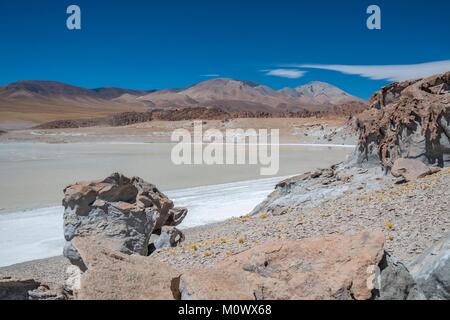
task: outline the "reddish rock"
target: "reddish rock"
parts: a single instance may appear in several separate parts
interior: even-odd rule
[[[76,247],[77,247],[82,258],[87,263],[87,271],[81,274],[80,287],[74,294],[76,299],[87,300],[171,300],[179,298],[178,284],[180,273],[179,273],[166,264],[150,257],[145,257],[134,255],[129,256],[112,250],[100,239],[89,237],[73,239]]]
[[[450,166],[450,72],[423,79],[394,83],[382,89],[371,97],[369,104],[370,109],[357,116],[356,125],[360,135],[356,160],[361,164],[366,162],[379,163],[387,170],[391,168],[396,159],[403,158],[417,159],[429,165],[436,165],[441,167]]]
[[[268,243],[257,246],[247,251],[227,259],[212,268],[192,271],[182,275],[180,285],[180,290],[183,299],[210,299],[215,300],[230,299],[257,300],[290,299],[355,299],[362,300],[372,298],[373,294],[370,284],[371,274],[368,270],[378,266],[384,255],[384,234],[380,232],[365,232],[352,236],[339,235],[315,238],[298,241],[281,241]]]
[[[393,166],[391,172],[394,177],[403,177],[407,181],[413,181],[426,176],[440,171],[440,168],[435,167],[431,168],[426,165],[422,162],[417,160],[400,158],[395,161]]]

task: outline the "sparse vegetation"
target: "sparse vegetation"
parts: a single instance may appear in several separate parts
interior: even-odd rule
[[[390,222],[386,222],[385,226],[388,231],[392,231],[394,228],[394,227],[393,223]]]
[[[260,214],[259,217],[261,220],[265,220],[270,216],[265,212],[264,212]]]
[[[204,251],[203,257],[208,257],[213,256],[213,253],[210,251],[206,251],[205,253]]]

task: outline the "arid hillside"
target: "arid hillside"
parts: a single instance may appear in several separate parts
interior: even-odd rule
[[[102,125],[112,122],[103,118],[114,117],[119,118],[128,117],[128,112],[153,112],[158,119],[174,120],[183,120],[206,117],[206,119],[284,117],[304,117],[329,115],[346,116],[361,112],[367,107],[363,101],[329,84],[316,82],[295,88],[286,88],[278,91],[271,88],[250,82],[230,79],[212,79],[182,90],[134,90],[115,88],[88,89],[51,81],[19,81],[0,88],[0,129],[21,129],[56,121],[80,121],[86,126],[86,123]],[[148,116],[138,115],[141,119]]]

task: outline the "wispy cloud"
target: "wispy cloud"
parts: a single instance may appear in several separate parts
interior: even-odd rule
[[[445,72],[450,70],[450,60],[445,60],[443,61],[437,61],[418,64],[402,65],[335,65],[311,64],[289,65],[291,67],[310,69],[315,69],[330,70],[352,75],[357,75],[374,80],[378,80],[401,81],[418,78],[421,78]]]
[[[273,70],[260,70],[263,72],[267,75],[272,76],[282,77],[286,78],[295,79],[303,77],[306,72],[306,71],[299,70],[295,69],[275,69]]]
[[[220,77],[220,74],[202,74],[204,75],[200,75],[203,77]]]

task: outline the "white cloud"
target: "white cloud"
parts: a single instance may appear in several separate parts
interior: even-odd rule
[[[306,72],[307,71],[303,71],[294,69],[275,69],[273,70],[263,70],[261,71],[266,73],[264,74],[271,76],[275,76],[293,79],[301,78]]]
[[[219,74],[205,74],[200,76],[204,77],[218,77],[221,75]]]
[[[311,69],[317,69],[337,71],[346,74],[357,75],[374,80],[378,80],[401,81],[426,77],[445,72],[450,70],[450,60],[446,60],[444,61],[439,61],[407,65],[330,65],[314,64],[292,65],[291,67]]]

